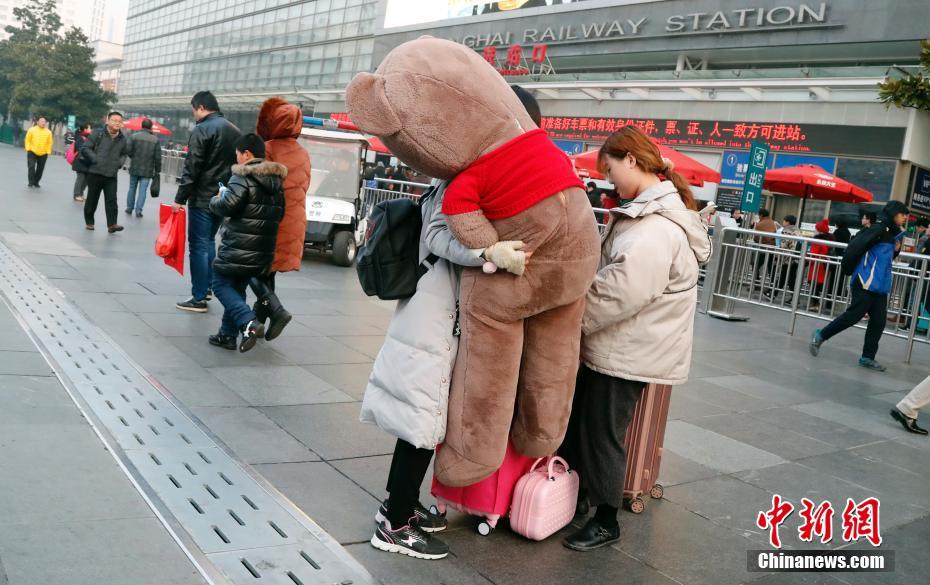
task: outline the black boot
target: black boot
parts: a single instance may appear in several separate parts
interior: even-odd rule
[[[273,292],[268,299],[269,324],[264,338],[269,341],[274,339],[279,336],[287,325],[292,319],[292,315],[282,306],[277,296]]]
[[[254,308],[258,322],[263,323],[270,318],[270,322],[266,328],[265,339],[269,341],[274,339],[280,335],[293,317],[283,306],[275,293],[264,280],[257,278],[251,278],[250,285],[257,298]]]
[[[263,324],[268,320],[267,300],[263,300],[260,298],[253,304],[252,309],[256,316],[256,321]]]

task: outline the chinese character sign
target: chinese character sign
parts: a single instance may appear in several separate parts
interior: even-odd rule
[[[858,503],[848,498],[841,516],[842,524],[841,536],[843,541],[852,543],[864,539],[876,547],[880,546],[883,540],[880,534],[879,509],[881,504],[877,498],[871,497]],[[820,502],[815,508],[815,503],[807,498],[801,498],[802,508],[798,511],[802,522],[797,531],[799,542],[813,542],[816,536],[823,545],[829,543],[833,538],[833,527],[834,511],[832,503],[828,501]],[[769,543],[774,548],[779,549],[783,546],[779,530],[795,510],[794,505],[776,494],[772,496],[771,507],[758,513],[756,523],[758,528],[768,531]]]
[[[759,512],[756,523],[759,528],[768,530],[770,543],[774,548],[781,548],[781,543],[778,530],[781,524],[790,516],[795,507],[789,502],[783,501],[780,496],[776,494],[772,499],[772,507],[767,511]]]
[[[752,141],[751,147],[741,203],[741,210],[754,213],[759,211],[761,204],[761,196],[765,172],[768,162],[770,149],[766,143]]]
[[[588,118],[588,124],[574,126],[570,124],[551,134],[553,138],[570,140],[603,141],[614,131],[625,125],[633,125],[647,133],[655,142],[670,146],[692,146],[744,150],[750,148],[751,141],[762,139],[776,152],[812,152],[812,148],[808,143],[809,134],[808,125],[786,124],[773,124],[692,120],[596,118]]]

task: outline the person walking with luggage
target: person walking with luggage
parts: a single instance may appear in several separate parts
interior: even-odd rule
[[[117,196],[117,176],[129,152],[129,141],[122,132],[123,117],[121,113],[113,111],[108,114],[106,126],[93,132],[81,149],[81,155],[88,164],[87,179],[88,194],[84,206],[85,228],[89,230],[95,230],[95,215],[102,191],[104,197],[105,211],[109,234],[123,231],[123,226],[117,224],[118,209]]]
[[[76,202],[84,202],[85,198],[84,193],[87,186],[87,171],[90,169],[80,155],[82,149],[87,139],[91,133],[91,125],[88,123],[83,123],[77,130],[74,135],[74,151],[76,155],[71,165],[72,169],[76,174],[73,190],[73,200]]]
[[[275,254],[270,273],[265,277],[256,277],[251,280],[250,285],[257,298],[253,308],[259,322],[263,324],[270,319],[264,338],[269,341],[279,336],[292,317],[283,306],[275,293],[276,273],[300,270],[304,246],[306,227],[306,198],[311,179],[311,161],[308,151],[296,141],[304,125],[301,109],[276,96],[264,101],[258,116],[256,132],[265,142],[266,160],[284,165],[289,171],[284,181],[285,213],[278,230]]]
[[[215,96],[210,91],[200,91],[191,98],[192,114],[197,123],[190,136],[183,168],[173,208],[177,210],[184,205],[188,205],[188,234],[190,269],[192,285],[190,298],[175,304],[179,310],[201,313],[207,312],[213,278],[213,263],[216,256],[216,235],[220,225],[220,219],[210,212],[210,201],[220,184],[229,181],[231,165],[236,164],[235,144],[241,134],[238,128],[227,120],[221,113]]]
[[[125,213],[130,216],[134,211],[137,218],[143,218],[143,209],[147,192],[155,176],[161,172],[161,161],[162,153],[158,139],[152,132],[152,120],[145,118],[141,124],[141,130],[133,135],[130,140],[130,150],[131,162],[129,170],[130,179]]]
[[[886,367],[875,360],[887,316],[887,299],[892,287],[892,262],[899,252],[904,233],[902,229],[909,212],[907,207],[899,201],[891,201],[885,205],[877,222],[858,233],[849,244],[842,260],[843,273],[852,275],[850,287],[852,297],[851,303],[845,312],[822,329],[815,330],[809,345],[809,352],[816,357],[823,343],[839,333],[855,325],[868,313],[869,317],[859,366],[878,371],[885,371]]]
[[[444,439],[451,377],[459,342],[457,322],[460,272],[462,266],[479,267],[487,260],[519,272],[525,264],[525,256],[515,250],[523,243],[503,242],[485,251],[468,249],[452,236],[442,212],[442,202],[447,182],[434,181],[430,190],[421,199],[422,226],[419,241],[419,259],[424,270],[413,296],[398,302],[383,345],[375,361],[364,396],[360,417],[362,421],[373,423],[397,439],[386,488],[389,494],[375,515],[376,528],[370,542],[376,549],[434,561],[448,555],[448,545],[431,535],[446,528],[446,518],[428,511],[419,501],[419,492],[436,447]]]
[[[238,350],[243,353],[253,348],[259,337],[264,336],[264,328],[246,301],[246,289],[251,278],[266,275],[272,266],[279,224],[284,215],[285,206],[283,184],[288,171],[283,165],[265,160],[265,144],[257,134],[247,134],[240,137],[234,145],[238,163],[232,167],[232,177],[226,187],[210,200],[210,212],[223,219],[224,228],[214,267],[214,292],[224,308],[219,332],[208,337],[209,344],[235,351],[239,336]]]
[[[588,552],[619,540],[618,512],[622,502],[626,462],[624,436],[635,407],[647,383],[676,385],[686,382],[690,368],[699,266],[710,258],[711,242],[687,182],[663,159],[654,143],[641,131],[629,125],[610,136],[599,151],[599,170],[608,176],[624,203],[610,211],[610,220],[603,239],[600,266],[587,297],[582,327],[581,362],[566,439],[559,451],[578,472],[582,482],[581,503],[597,507],[595,514],[582,529],[564,539],[565,547]]]
[[[26,134],[24,146],[27,154],[28,188],[39,188],[48,156],[52,152],[53,142],[52,132],[47,127],[47,118],[39,117],[35,124]]]

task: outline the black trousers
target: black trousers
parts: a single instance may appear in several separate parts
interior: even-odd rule
[[[395,447],[386,488],[389,493],[388,506],[388,518],[395,529],[406,524],[407,520],[413,516],[414,507],[419,500],[419,492],[434,453],[432,449],[417,448],[402,439],[398,439]]]
[[[622,506],[627,454],[624,439],[637,403],[641,397],[646,384],[608,376],[594,371],[582,364],[578,373],[571,415],[565,440],[559,450],[570,466],[578,471],[582,484],[582,488],[592,506],[608,505],[617,508]]]
[[[821,330],[821,335],[824,340],[828,340],[839,333],[855,325],[868,313],[869,321],[866,330],[862,353],[862,357],[874,359],[877,353],[880,339],[884,328],[887,316],[887,295],[864,290],[859,282],[857,277],[853,277],[853,282],[851,286],[851,303],[846,311]]]
[[[42,155],[40,156],[30,151],[27,154],[28,180],[30,185],[38,186],[42,178],[48,155]]]
[[[117,195],[117,178],[104,176],[88,172],[86,176],[87,188],[87,194],[84,207],[85,224],[94,226],[95,220],[95,215],[98,205],[100,195],[102,190],[104,197],[104,205],[108,228],[116,224],[118,212]]]

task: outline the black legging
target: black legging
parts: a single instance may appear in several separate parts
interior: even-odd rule
[[[417,448],[402,439],[397,439],[386,488],[389,493],[387,517],[394,529],[398,528],[406,524],[413,515],[415,506],[419,500],[419,492],[434,453],[432,449]]]
[[[845,312],[839,316],[821,330],[821,335],[824,340],[828,340],[837,334],[855,325],[868,313],[869,321],[866,330],[862,354],[863,358],[874,359],[877,353],[880,339],[884,328],[887,316],[887,294],[881,294],[863,289],[857,277],[854,275],[851,287],[851,303]]]

